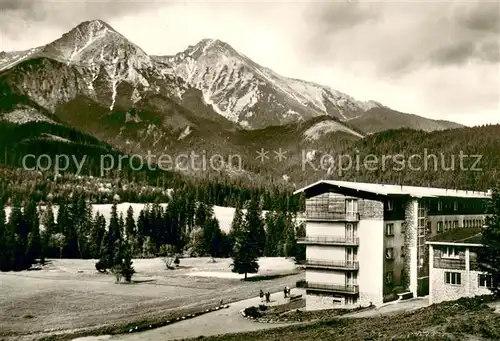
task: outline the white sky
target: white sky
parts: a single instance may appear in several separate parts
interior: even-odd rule
[[[0,50],[22,50],[45,44],[56,39],[84,20],[102,19],[150,54],[166,55],[178,52],[206,37],[223,40],[258,63],[286,76],[307,80],[330,86],[361,100],[376,100],[396,110],[437,119],[446,119],[468,125],[500,123],[499,1],[464,2],[440,1],[348,3],[340,2],[302,1],[298,2],[228,1],[96,1],[44,1],[0,0]]]

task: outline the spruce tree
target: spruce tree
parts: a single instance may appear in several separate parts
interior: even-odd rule
[[[26,257],[26,253],[28,241],[29,228],[21,209],[21,205],[17,200],[13,204],[9,221],[7,225],[9,230],[9,237],[12,247],[12,252],[10,262],[12,266],[10,270],[18,271],[25,270],[31,267],[31,261]]]
[[[257,273],[259,268],[258,260],[260,251],[259,246],[256,240],[252,234],[253,231],[246,227],[239,231],[236,236],[233,254],[232,272],[245,275],[245,281],[247,278],[247,273]]]
[[[14,247],[15,249],[14,240],[14,234],[10,224],[6,224],[5,208],[2,201],[0,201],[0,271],[9,271],[13,269],[14,263]]]
[[[266,225],[267,237],[265,245],[264,254],[267,257],[279,256],[279,252],[280,244],[282,236],[277,229],[278,225],[277,224],[276,214],[270,211],[266,213],[265,221]]]
[[[136,226],[134,218],[134,214],[133,207],[131,206],[130,205],[127,211],[125,226],[126,226],[126,236],[128,240],[136,236]]]
[[[247,279],[247,273],[257,273],[259,268],[258,259],[261,255],[265,246],[262,242],[262,238],[265,238],[264,228],[260,210],[259,207],[259,201],[255,200],[251,200],[244,222],[240,228],[235,232],[235,243],[233,255],[232,271],[241,274],[245,274],[245,279]]]
[[[33,200],[29,205],[30,209],[26,210],[25,219],[28,222],[30,229],[28,236],[28,243],[26,251],[27,262],[35,263],[36,259],[39,259],[41,254],[41,249],[42,243],[40,233],[40,229],[39,218],[36,204]]]
[[[258,257],[262,256],[264,251],[266,240],[266,232],[264,226],[264,222],[262,218],[262,211],[260,207],[260,199],[255,198],[250,201],[248,209],[245,216],[245,221],[244,226],[247,231],[252,231],[252,237],[257,246],[258,250]]]
[[[54,214],[52,204],[49,202],[47,206],[43,217],[42,222],[44,229],[41,236],[42,242],[42,248],[41,253],[42,253],[41,257],[43,262],[47,257],[55,257],[55,253],[53,249],[51,249],[50,244],[51,239],[56,230],[56,225],[54,219]]]
[[[482,241],[483,247],[478,248],[478,264],[481,270],[491,275],[492,277],[493,286],[491,289],[492,293],[499,297],[500,295],[500,188],[496,188],[493,192],[492,198],[489,209],[492,215],[486,219],[486,226],[482,232]]]
[[[131,248],[129,243],[125,241],[124,246],[123,253],[123,257],[121,267],[121,274],[124,278],[126,282],[130,283],[133,275],[135,273],[135,269],[133,267],[133,263],[131,257]]]
[[[195,219],[195,224],[198,228],[199,227],[203,228],[205,223],[207,220],[207,209],[206,205],[202,202],[199,202],[196,210]]]
[[[111,210],[110,222],[109,223],[108,230],[103,242],[104,243],[104,247],[101,254],[101,258],[98,263],[100,269],[109,269],[113,267],[121,258],[120,254],[121,234],[120,226],[116,203],[114,203]],[[98,267],[96,264],[96,268]]]
[[[89,241],[89,252],[91,258],[96,259],[101,257],[101,252],[103,244],[103,240],[106,233],[105,226],[106,228],[106,222],[104,216],[97,212],[93,221]]]
[[[214,262],[214,258],[220,255],[222,244],[222,232],[218,220],[214,217],[206,222],[203,230],[202,231],[203,249],[212,259]]]

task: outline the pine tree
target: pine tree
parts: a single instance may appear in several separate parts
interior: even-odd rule
[[[207,220],[207,210],[206,206],[203,202],[199,202],[196,210],[195,219],[195,226],[203,228],[205,223]]]
[[[14,234],[10,225],[11,224],[6,224],[5,209],[2,201],[0,201],[0,271],[9,271],[13,269],[14,265]]]
[[[500,188],[496,188],[493,192],[490,208],[492,216],[486,219],[486,226],[482,232],[482,241],[483,247],[478,248],[478,264],[481,270],[491,275],[492,277],[493,286],[491,290],[497,297],[500,296]]]
[[[244,220],[243,213],[241,209],[241,205],[238,204],[236,207],[230,230],[232,234],[236,233],[241,229],[244,222]]]
[[[28,261],[34,264],[36,259],[40,258],[41,252],[42,240],[41,242],[40,229],[39,218],[37,210],[36,203],[32,201],[29,206],[30,208],[26,210],[24,219],[26,220],[29,226],[30,230],[28,236],[28,243],[26,251],[27,262]]]
[[[136,236],[136,226],[134,218],[134,214],[133,207],[131,206],[130,205],[127,211],[125,226],[126,226],[126,236],[128,240]]]
[[[258,260],[259,256],[259,245],[257,244],[255,239],[252,235],[252,231],[246,228],[237,233],[235,243],[233,254],[232,272],[245,275],[245,281],[247,278],[247,273],[257,273],[259,268]]]
[[[95,259],[101,257],[101,253],[103,242],[104,237],[106,233],[105,226],[106,228],[106,222],[104,217],[98,211],[93,221],[90,235],[89,244],[89,249],[90,257]]]
[[[202,233],[203,247],[204,250],[212,259],[214,262],[214,258],[220,255],[222,244],[222,232],[218,220],[214,217],[206,222]]]
[[[44,229],[41,236],[42,242],[42,247],[41,254],[42,263],[46,257],[55,256],[54,250],[50,248],[50,241],[52,237],[56,230],[56,224],[54,220],[54,214],[52,204],[49,202],[43,217],[42,222]]]
[[[133,263],[131,257],[131,250],[130,246],[126,241],[124,244],[123,257],[121,269],[121,273],[123,277],[124,277],[126,282],[130,283],[133,275],[135,271],[133,267]]]
[[[277,221],[280,216],[270,211],[267,212],[265,217],[266,225],[267,237],[265,245],[264,254],[267,257],[279,256],[280,250],[280,244],[282,236],[278,230],[278,226]]]
[[[266,232],[264,226],[264,222],[262,218],[262,211],[260,207],[260,200],[256,198],[250,201],[248,209],[245,216],[245,221],[244,226],[247,231],[252,231],[252,238],[254,238],[258,249],[258,257],[262,256],[264,251],[266,240]]]
[[[111,269],[121,258],[120,252],[121,236],[120,224],[117,209],[116,203],[114,203],[112,207],[109,225],[108,230],[106,236],[103,241],[104,247],[101,254],[101,258],[98,263],[100,269]],[[97,269],[97,263],[96,266]]]
[[[25,270],[31,267],[31,261],[26,256],[26,251],[28,242],[29,226],[24,218],[20,202],[14,201],[12,208],[11,213],[7,227],[9,231],[8,235],[12,246],[12,251],[8,251],[10,255],[9,263],[11,266],[10,270],[18,271]]]
[[[262,242],[263,237],[265,245],[265,235],[263,223],[259,206],[259,201],[255,200],[251,200],[244,222],[235,234],[235,243],[233,255],[232,271],[241,274],[245,274],[245,279],[247,279],[247,273],[258,273],[259,266],[257,262],[262,253],[265,246]]]

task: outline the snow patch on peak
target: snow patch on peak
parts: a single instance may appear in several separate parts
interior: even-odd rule
[[[21,105],[16,107],[13,111],[2,115],[0,115],[0,121],[4,120],[5,121],[20,125],[25,124],[29,122],[46,122],[54,124],[58,124],[39,112],[35,109],[31,107]]]
[[[189,135],[190,135],[192,131],[191,132],[191,128],[190,126],[186,126],[186,127],[182,133],[180,135],[178,139],[179,140],[181,140],[185,138]]]
[[[329,133],[333,132],[342,131],[356,136],[361,138],[364,137],[360,134],[339,123],[332,120],[327,120],[329,121],[324,121],[317,123],[304,132],[304,136],[306,140],[317,140],[323,136]]]

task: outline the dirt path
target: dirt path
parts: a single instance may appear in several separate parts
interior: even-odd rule
[[[242,317],[240,313],[241,310],[250,306],[260,304],[260,297],[250,299],[233,303],[229,308],[204,315],[198,317],[190,320],[186,320],[172,325],[145,332],[126,335],[121,335],[110,338],[116,341],[147,341],[170,340],[176,340],[188,338],[194,338],[202,336],[210,336],[222,334],[247,332],[286,326],[290,324],[270,324],[255,322],[249,320]],[[282,292],[278,292],[271,295],[272,303],[279,304],[284,304],[285,300]],[[298,289],[293,289],[294,294]]]
[[[406,312],[419,309],[429,305],[428,298],[422,297],[408,300],[400,301],[395,301],[384,305],[375,309],[367,310],[355,313],[344,315],[340,318],[359,318],[376,317],[389,314],[396,313]]]
[[[173,325],[139,333],[126,334],[114,336],[106,336],[103,338],[118,341],[146,341],[177,340],[188,338],[196,338],[202,336],[211,336],[223,334],[241,333],[289,326],[293,323],[271,324],[249,321],[241,316],[240,310],[253,305],[258,305],[261,299],[257,298],[250,299],[233,303],[230,307],[231,308],[200,316],[196,318],[179,322]],[[355,313],[343,316],[343,318],[360,318],[380,316],[394,313],[419,309],[428,305],[428,301],[425,297],[411,300],[394,302],[381,307],[377,309]],[[271,295],[274,304],[281,304],[285,303],[282,292],[279,292]],[[77,339],[72,341],[96,341],[104,339],[91,338]],[[303,290],[297,289],[293,289],[293,294],[304,294]]]

